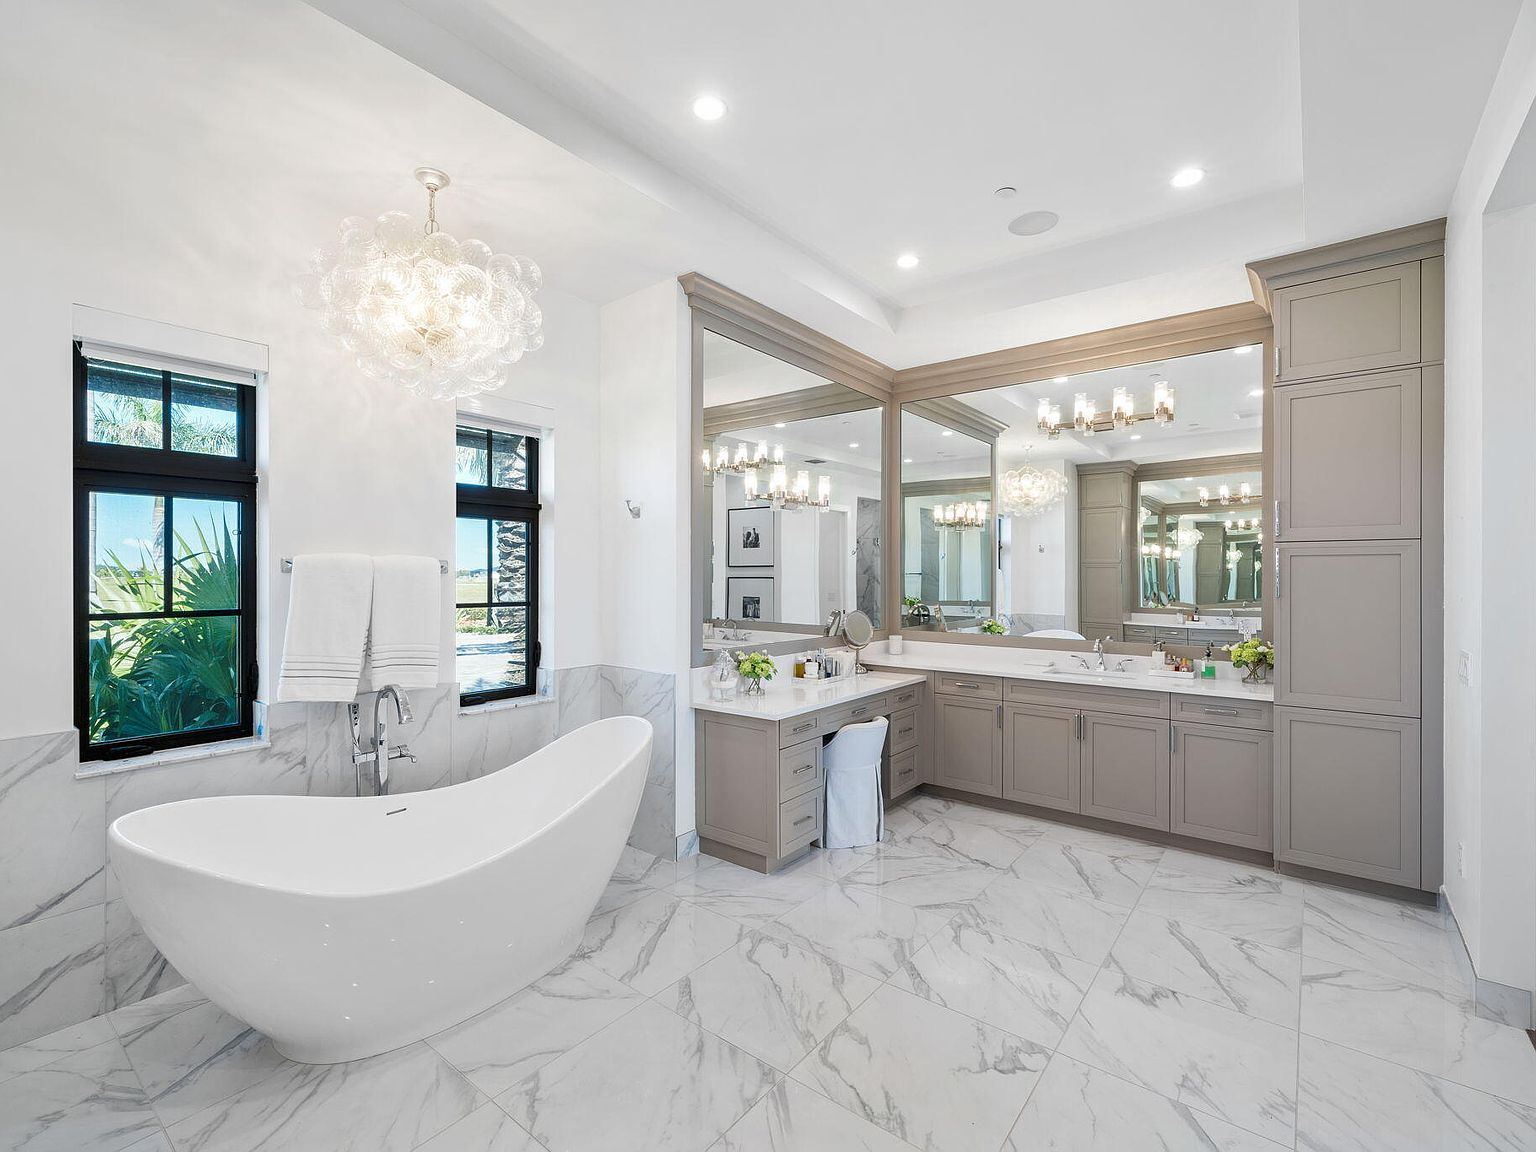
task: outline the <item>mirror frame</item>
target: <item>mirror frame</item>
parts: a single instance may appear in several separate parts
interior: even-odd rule
[[[1141,503],[1140,487],[1145,482],[1154,482],[1184,476],[1213,476],[1231,472],[1258,472],[1262,475],[1260,498],[1255,508],[1262,522],[1268,522],[1263,516],[1269,477],[1264,465],[1266,452],[1154,462],[1137,466],[1133,479],[1133,504],[1139,510]],[[1138,604],[1131,611],[1146,614],[1176,614],[1180,609],[1168,607],[1145,606]],[[1227,604],[1197,605],[1197,611],[1218,613],[1238,610]],[[1142,535],[1139,515],[1134,526],[1135,542],[1132,556],[1138,558]],[[1136,599],[1140,600],[1140,577],[1138,568]],[[1241,611],[1247,613],[1254,607],[1251,603]],[[1174,508],[1185,507],[1181,505],[1168,505]],[[1266,416],[1269,403],[1266,397]],[[1267,628],[1267,613],[1264,624]]]
[[[693,665],[707,665],[714,657],[701,646],[709,584],[710,520],[698,458],[703,446],[703,334],[707,329],[883,402],[881,486],[885,510],[882,621],[874,639],[889,635],[889,622],[900,619],[902,566],[901,407],[915,401],[942,400],[988,389],[1253,345],[1261,346],[1263,382],[1260,516],[1269,524],[1273,519],[1273,422],[1275,338],[1270,314],[1255,301],[1234,304],[943,362],[895,370],[695,272],[678,277],[691,309],[692,426],[690,447],[692,572],[689,629]],[[924,641],[1063,650],[1084,650],[1088,641],[1000,637],[937,632],[923,634]],[[1264,635],[1273,635],[1273,585],[1266,580],[1261,609]],[[1127,560],[1139,551],[1139,522],[1131,515],[1124,531]],[[811,636],[824,635],[821,627],[778,625]],[[770,655],[795,651],[797,641],[767,647]],[[1272,538],[1264,543],[1272,573],[1275,569],[1276,545]],[[1140,655],[1147,645],[1121,643],[1114,649]],[[1142,610],[1127,599],[1125,611]],[[1135,598],[1139,602],[1139,572]]]

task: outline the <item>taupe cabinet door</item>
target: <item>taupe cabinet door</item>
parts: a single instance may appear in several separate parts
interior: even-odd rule
[[[1001,796],[1001,704],[939,695],[935,701],[936,732],[934,781],[939,785],[994,796]]]
[[[1416,887],[1420,885],[1420,721],[1314,710],[1279,708],[1276,712],[1277,772],[1277,859],[1384,882]]]
[[[1170,814],[1169,723],[1165,720],[1085,713],[1084,728],[1081,813],[1153,828],[1169,829]]]
[[[1275,432],[1275,536],[1278,541],[1418,538],[1420,534],[1421,387],[1420,370],[1414,369],[1276,389],[1274,400]]]
[[[1278,356],[1276,382],[1350,373],[1419,362],[1421,345],[1421,272],[1418,260],[1281,289],[1274,292],[1273,311]]]
[[[1172,729],[1172,802],[1171,831],[1184,835],[1262,850],[1270,850],[1273,840],[1272,740],[1269,733],[1232,727],[1175,723]]]
[[[1008,799],[1071,812],[1079,811],[1081,791],[1080,714],[1074,709],[1046,706],[1010,704],[1005,706],[1003,738],[1003,796]]]
[[[1278,549],[1276,583],[1277,632],[1276,703],[1287,705],[1401,716],[1418,716],[1420,707],[1420,543],[1416,541],[1281,544]]]

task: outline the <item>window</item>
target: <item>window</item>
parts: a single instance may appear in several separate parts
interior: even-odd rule
[[[459,425],[456,436],[457,515],[456,526],[456,674],[461,688],[461,703],[466,705],[535,694],[541,653],[538,638],[538,484],[539,440],[536,436],[491,428]]]
[[[83,759],[108,759],[250,735],[256,687],[254,386],[172,369],[113,361],[75,344],[75,713]]]

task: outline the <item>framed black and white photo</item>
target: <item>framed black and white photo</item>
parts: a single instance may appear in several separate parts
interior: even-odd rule
[[[768,507],[743,507],[727,509],[728,567],[773,567],[775,548],[773,510]]]
[[[726,583],[727,616],[740,622],[771,621],[775,619],[774,579],[770,577],[728,577]]]

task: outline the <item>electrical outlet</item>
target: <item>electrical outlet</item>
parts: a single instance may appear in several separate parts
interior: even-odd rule
[[[1458,876],[1462,879],[1466,879],[1467,875],[1465,842],[1458,842],[1457,849],[1457,868]]]
[[[1459,653],[1458,668],[1458,679],[1464,685],[1471,686],[1473,681],[1472,654],[1468,651],[1462,649]]]

